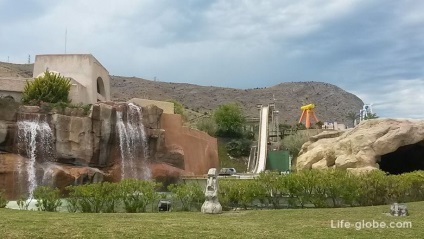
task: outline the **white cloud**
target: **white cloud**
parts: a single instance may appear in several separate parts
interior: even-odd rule
[[[424,22],[424,4],[409,0],[396,1],[314,0],[246,0],[184,1],[162,0],[127,0],[117,1],[87,0],[63,1],[45,0],[25,1],[0,0],[0,46],[0,60],[6,61],[9,55],[12,62],[21,63],[26,62],[28,55],[55,53],[63,53],[65,46],[65,29],[67,29],[67,53],[93,53],[112,74],[153,78],[166,81],[245,88],[270,86],[285,81],[323,81],[338,85],[344,89],[358,94],[366,102],[395,102],[389,105],[375,105],[378,114],[385,117],[405,117],[424,118],[416,109],[417,102],[424,102],[417,89],[423,90],[424,66],[424,33],[421,28]]]
[[[424,111],[421,110],[424,103],[424,78],[419,79],[407,79],[382,82],[375,84],[369,85],[370,87],[365,89],[361,92],[355,92],[366,104],[373,104],[374,113],[382,117],[407,118],[424,119]]]

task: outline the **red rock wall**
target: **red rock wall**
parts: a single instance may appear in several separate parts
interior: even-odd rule
[[[202,175],[207,173],[209,168],[218,168],[219,164],[218,153],[217,139],[208,135],[207,133],[182,126],[181,116],[177,114],[167,114],[163,113],[161,117],[161,128],[165,130],[165,145],[168,149],[174,145],[178,145],[182,147],[184,152],[185,174],[188,175]]]

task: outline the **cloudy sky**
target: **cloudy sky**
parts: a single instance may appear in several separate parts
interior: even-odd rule
[[[268,87],[282,82],[299,81],[319,81],[331,83],[357,95],[366,103],[374,103],[373,109],[380,117],[424,118],[424,1],[409,0],[215,0],[71,0],[0,0],[0,61],[9,61],[15,63],[26,63],[30,54],[32,62],[36,54],[65,54],[65,31],[67,35],[66,53],[92,53],[113,75],[134,76],[169,82],[183,82],[196,84],[240,88]]]

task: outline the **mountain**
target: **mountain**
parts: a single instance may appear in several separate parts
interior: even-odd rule
[[[267,104],[275,102],[276,108],[279,112],[279,123],[293,124],[297,122],[301,114],[300,107],[305,104],[314,103],[316,107],[315,112],[320,121],[334,121],[346,123],[351,126],[351,120],[346,118],[347,112],[359,112],[363,105],[363,101],[353,94],[331,84],[320,82],[286,82],[273,86],[265,88],[245,89],[239,89],[210,86],[202,86],[184,83],[173,83],[154,81],[133,77],[111,76],[111,96],[113,101],[125,101],[135,97],[156,100],[168,100],[173,99],[179,101],[187,108],[196,112],[202,113],[211,111],[220,105],[230,102],[234,102],[239,103],[248,117],[259,117],[259,113],[256,106],[258,104]],[[33,64],[16,64],[0,62],[0,76],[5,78],[18,77],[28,78],[32,77]]]
[[[31,78],[33,73],[33,64],[16,64],[10,63],[0,62],[0,77],[9,78],[16,78],[14,77],[23,78]]]
[[[204,86],[182,83],[173,83],[154,81],[133,77],[111,76],[112,80],[112,100],[127,100],[134,97],[146,98],[156,100],[167,100],[174,99],[180,102],[188,108],[195,111],[202,112],[206,112],[214,109],[219,105],[231,102],[239,103],[242,107],[246,115],[250,117],[259,117],[259,113],[256,106],[258,104],[267,104],[275,102],[276,108],[279,112],[279,119],[280,123],[294,124],[299,120],[301,113],[300,107],[303,105],[313,103],[315,104],[315,113],[320,121],[335,121],[342,123],[353,124],[346,116],[348,112],[359,112],[363,105],[362,100],[353,94],[346,91],[334,85],[321,82],[285,82],[271,87],[251,89],[242,89],[226,88],[210,86]]]

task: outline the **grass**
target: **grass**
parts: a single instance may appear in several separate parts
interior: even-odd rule
[[[23,211],[7,209],[0,209],[0,238],[399,238],[424,238],[424,202],[407,203],[409,211],[411,215],[407,217],[393,217],[383,214],[389,210],[389,205],[383,206],[328,209],[292,209],[270,210],[256,210],[233,212],[225,212],[219,215],[208,215],[197,212],[177,212],[130,214],[119,213],[109,214],[55,213],[32,211]],[[387,223],[408,221],[412,222],[412,228],[396,229],[379,229],[331,228],[331,219],[335,226],[338,219],[354,223],[360,221],[370,222],[374,221]]]

